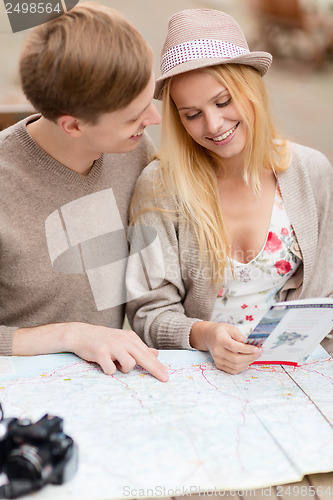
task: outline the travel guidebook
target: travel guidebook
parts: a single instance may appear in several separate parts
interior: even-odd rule
[[[280,302],[273,305],[248,337],[246,343],[263,348],[263,352],[259,359],[252,364],[284,364],[297,366],[304,360],[333,328],[333,299],[327,298],[319,298],[317,299],[307,299],[285,302]]]

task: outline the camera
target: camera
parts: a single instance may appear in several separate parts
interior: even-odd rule
[[[59,485],[69,480],[77,470],[78,458],[77,447],[72,439],[63,432],[63,420],[59,417],[46,414],[38,421],[34,423],[27,419],[5,418],[0,403],[0,474],[4,473],[8,478],[8,482],[0,487],[0,498],[15,498],[37,490],[49,483]]]

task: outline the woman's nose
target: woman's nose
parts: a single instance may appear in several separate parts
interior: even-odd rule
[[[217,134],[222,131],[223,124],[224,120],[220,113],[219,113],[214,110],[210,112],[206,113],[206,125],[207,133],[212,136],[216,135]]]

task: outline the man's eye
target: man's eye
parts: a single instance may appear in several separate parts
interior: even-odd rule
[[[231,103],[231,96],[229,99],[220,103],[215,104],[218,106],[216,107],[222,107],[226,106]]]

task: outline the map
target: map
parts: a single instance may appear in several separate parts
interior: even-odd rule
[[[72,480],[61,486],[48,486],[34,495],[34,499],[110,499],[184,495],[216,490],[242,490],[298,481],[307,473],[333,471],[333,360],[320,345],[313,354],[300,367],[283,367],[279,365],[254,365],[239,375],[230,375],[218,370],[207,353],[195,351],[160,351],[159,359],[168,367],[170,378],[167,383],[160,383],[140,367],[125,375],[118,371],[114,376],[107,376],[94,364],[85,362],[71,353],[30,357],[0,357],[0,399],[6,417],[28,418],[35,421],[47,413],[64,418],[64,431],[72,437],[79,447],[79,468]]]

